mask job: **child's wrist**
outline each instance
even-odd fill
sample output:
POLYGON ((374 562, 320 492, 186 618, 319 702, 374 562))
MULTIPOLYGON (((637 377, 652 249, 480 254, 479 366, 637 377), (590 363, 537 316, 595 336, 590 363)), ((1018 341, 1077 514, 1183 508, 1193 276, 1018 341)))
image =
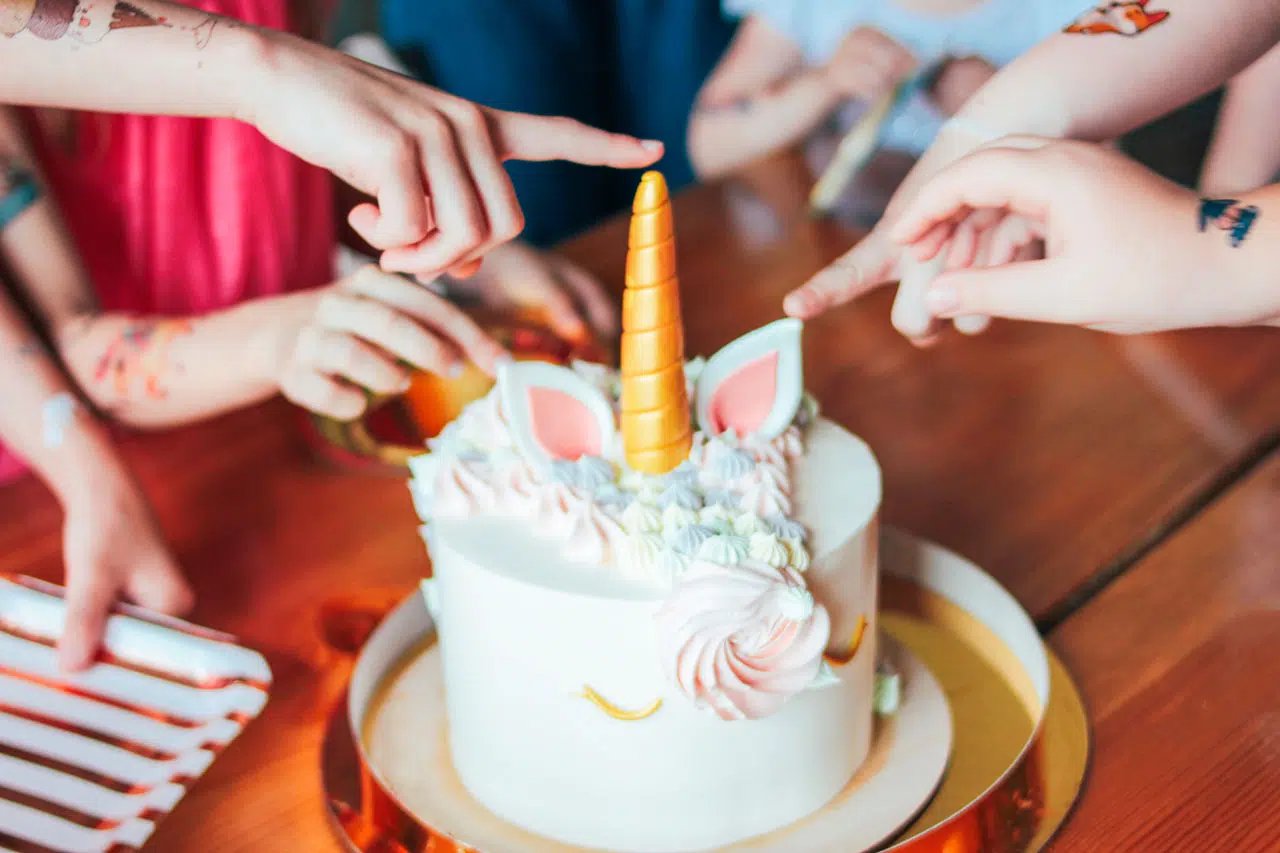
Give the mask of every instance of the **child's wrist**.
POLYGON ((231 82, 227 115, 254 126, 258 125, 258 100, 261 95, 271 92, 277 86, 282 58, 287 54, 292 36, 278 31, 240 24, 226 28, 226 40, 222 47, 225 53, 220 64, 231 72, 227 77, 231 82))
POLYGON ((74 422, 68 425, 62 441, 53 446, 46 446, 39 458, 30 461, 64 508, 94 500, 106 487, 128 477, 105 428, 80 404, 74 413, 74 422))
POLYGON ((244 330, 245 345, 241 350, 242 363, 238 372, 256 387, 268 387, 278 393, 283 374, 297 341, 299 330, 314 311, 314 302, 319 296, 319 291, 307 291, 287 295, 251 301, 230 309, 238 315, 236 319, 244 330))

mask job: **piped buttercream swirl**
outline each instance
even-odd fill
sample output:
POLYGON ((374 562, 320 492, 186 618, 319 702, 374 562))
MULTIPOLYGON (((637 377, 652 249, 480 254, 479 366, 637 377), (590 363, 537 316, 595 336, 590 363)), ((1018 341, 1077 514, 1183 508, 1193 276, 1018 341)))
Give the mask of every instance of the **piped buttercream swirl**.
POLYGON ((488 479, 490 472, 487 465, 474 460, 456 458, 443 461, 438 468, 431 497, 432 509, 435 516, 441 518, 460 518, 467 517, 495 508, 497 501, 497 491, 488 479))
POLYGON ((647 533, 660 534, 663 528, 662 512, 655 507, 640 500, 635 500, 625 508, 621 514, 621 523, 630 534, 647 533))
POLYGON ((749 552, 749 548, 747 540, 739 536, 728 534, 718 534, 705 541, 699 547, 697 554, 699 559, 727 566, 735 565, 746 559, 749 552))
POLYGON ((714 529, 701 525, 695 524, 667 532, 667 540, 676 553, 690 557, 697 555, 702 545, 717 535, 714 529))
POLYGON ((726 720, 757 719, 776 713, 788 698, 806 688, 817 675, 830 634, 830 620, 826 610, 814 601, 799 574, 789 569, 778 569, 753 560, 731 566, 695 559, 676 583, 673 591, 657 614, 663 666, 669 678, 692 700, 726 720))
POLYGON ((662 512, 662 521, 664 529, 677 529, 698 523, 700 517, 698 511, 675 504, 670 504, 662 512))

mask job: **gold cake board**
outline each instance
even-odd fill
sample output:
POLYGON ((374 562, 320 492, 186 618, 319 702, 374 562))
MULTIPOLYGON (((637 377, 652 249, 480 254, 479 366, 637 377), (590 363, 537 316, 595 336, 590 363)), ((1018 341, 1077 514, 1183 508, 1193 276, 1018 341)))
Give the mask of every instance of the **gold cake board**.
MULTIPOLYGON (((951 553, 895 531, 886 531, 882 546, 881 627, 928 667, 949 699, 953 726, 951 763, 935 795, 909 828, 877 849, 916 853, 1032 853, 1043 849, 1065 819, 1083 783, 1089 753, 1089 731, 1080 694, 1060 661, 1044 646, 1013 599, 979 568, 951 553)), ((433 832, 404 808, 370 765, 355 728, 387 683, 422 651, 427 638, 410 634, 414 616, 402 605, 377 629, 385 652, 388 636, 402 641, 393 660, 369 660, 368 649, 356 666, 349 696, 332 713, 322 755, 322 778, 338 838, 351 853, 470 853, 472 849, 433 832)))

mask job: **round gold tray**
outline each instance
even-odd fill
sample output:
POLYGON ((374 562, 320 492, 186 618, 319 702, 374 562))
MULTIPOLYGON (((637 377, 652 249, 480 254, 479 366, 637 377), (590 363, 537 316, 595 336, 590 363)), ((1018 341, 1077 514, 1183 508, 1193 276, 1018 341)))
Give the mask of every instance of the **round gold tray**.
MULTIPOLYGON (((1079 693, 1062 664, 1040 640, 1030 622, 1008 593, 978 568, 948 551, 888 530, 882 543, 881 627, 926 664, 941 685, 950 703, 954 729, 951 763, 935 796, 907 829, 879 849, 917 853, 1029 853, 1043 849, 1065 819, 1083 784, 1089 749, 1088 725, 1079 693)), ((357 735, 385 685, 430 641, 430 625, 415 590, 378 627, 356 666, 347 699, 333 710, 322 753, 322 778, 338 838, 351 853, 461 853, 472 849, 426 826, 403 807, 369 761, 357 735)), ((337 644, 354 651, 373 623, 364 612, 364 630, 338 631, 337 644)))

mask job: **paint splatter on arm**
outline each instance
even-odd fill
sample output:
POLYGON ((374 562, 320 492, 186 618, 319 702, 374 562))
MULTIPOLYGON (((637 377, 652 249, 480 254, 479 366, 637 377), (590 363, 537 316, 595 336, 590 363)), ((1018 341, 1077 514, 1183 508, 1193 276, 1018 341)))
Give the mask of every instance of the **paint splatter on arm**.
POLYGON ((191 334, 193 326, 191 321, 183 319, 131 321, 108 342, 97 361, 93 376, 94 382, 124 403, 141 396, 153 400, 162 400, 168 396, 168 385, 172 374, 182 370, 181 362, 172 357, 173 343, 179 338, 191 334))

